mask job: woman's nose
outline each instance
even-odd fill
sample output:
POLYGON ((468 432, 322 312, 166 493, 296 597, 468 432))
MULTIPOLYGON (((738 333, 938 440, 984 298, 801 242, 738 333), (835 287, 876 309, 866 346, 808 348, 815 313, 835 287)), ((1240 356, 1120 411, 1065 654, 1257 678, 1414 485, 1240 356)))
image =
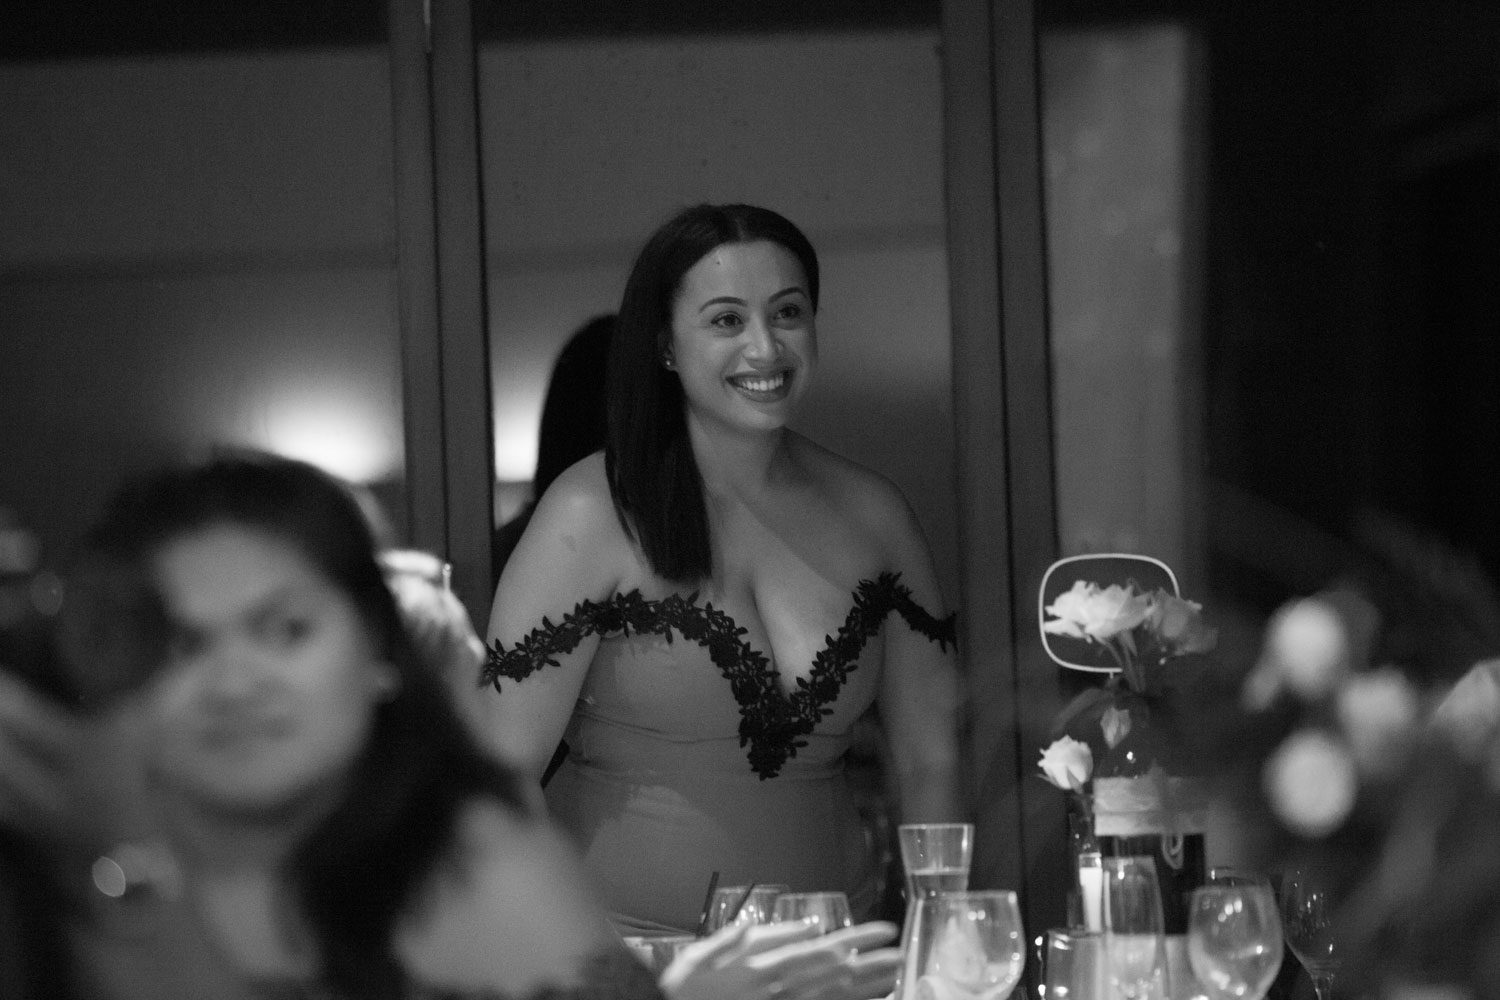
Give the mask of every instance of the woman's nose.
POLYGON ((747 324, 746 331, 747 342, 744 354, 750 359, 758 361, 772 361, 781 354, 781 345, 774 332, 768 324, 759 319, 753 319, 747 324))
POLYGON ((253 696, 266 682, 266 673, 254 655, 244 650, 232 648, 215 649, 206 659, 201 675, 202 692, 210 699, 217 702, 232 702, 253 696))

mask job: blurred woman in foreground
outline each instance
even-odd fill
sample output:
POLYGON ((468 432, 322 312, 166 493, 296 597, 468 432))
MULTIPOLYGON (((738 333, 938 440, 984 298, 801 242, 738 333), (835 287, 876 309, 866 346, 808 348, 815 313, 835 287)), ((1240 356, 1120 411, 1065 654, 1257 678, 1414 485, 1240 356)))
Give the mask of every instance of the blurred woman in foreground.
POLYGON ((79 683, 136 731, 154 835, 116 849, 93 867, 97 889, 72 941, 81 989, 86 995, 142 997, 324 996, 354 997, 590 995, 655 997, 658 989, 604 920, 572 856, 520 793, 513 776, 478 752, 448 699, 437 669, 417 655, 382 572, 363 512, 343 485, 303 463, 247 454, 160 474, 122 492, 90 535, 63 612, 64 650, 79 683))

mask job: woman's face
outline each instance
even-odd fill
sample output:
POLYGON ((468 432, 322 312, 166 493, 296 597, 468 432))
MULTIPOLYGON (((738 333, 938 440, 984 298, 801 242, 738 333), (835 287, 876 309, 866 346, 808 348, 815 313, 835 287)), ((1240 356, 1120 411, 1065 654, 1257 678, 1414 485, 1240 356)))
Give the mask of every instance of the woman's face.
POLYGON ((396 679, 395 667, 378 661, 369 635, 352 601, 324 577, 293 545, 268 532, 226 524, 196 531, 173 540, 160 551, 154 564, 174 629, 167 665, 146 689, 154 774, 204 804, 234 810, 274 809, 333 785, 347 773, 367 739, 375 705, 396 679))
POLYGON ((685 272, 673 305, 669 355, 681 380, 691 418, 737 429, 774 429, 784 426, 808 385, 817 357, 814 312, 802 266, 790 250, 768 240, 720 245, 685 272))

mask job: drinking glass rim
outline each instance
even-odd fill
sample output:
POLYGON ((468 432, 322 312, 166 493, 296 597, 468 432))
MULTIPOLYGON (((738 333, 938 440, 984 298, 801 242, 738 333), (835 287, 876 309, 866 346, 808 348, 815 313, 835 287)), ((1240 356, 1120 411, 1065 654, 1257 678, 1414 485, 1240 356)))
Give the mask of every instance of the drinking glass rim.
POLYGON ((1005 898, 1019 901, 1017 890, 1005 889, 964 889, 962 890, 939 890, 932 893, 919 902, 924 902, 935 899, 954 899, 1005 898))
POLYGON ((789 892, 785 891, 778 893, 778 899, 783 897, 801 900, 842 897, 847 901, 847 893, 840 890, 821 890, 823 891, 789 892))
POLYGON ((1276 899, 1275 895, 1269 886, 1260 883, 1220 884, 1209 883, 1192 889, 1191 896, 1196 897, 1210 898, 1232 894, 1243 894, 1248 891, 1265 898, 1275 904, 1276 899))

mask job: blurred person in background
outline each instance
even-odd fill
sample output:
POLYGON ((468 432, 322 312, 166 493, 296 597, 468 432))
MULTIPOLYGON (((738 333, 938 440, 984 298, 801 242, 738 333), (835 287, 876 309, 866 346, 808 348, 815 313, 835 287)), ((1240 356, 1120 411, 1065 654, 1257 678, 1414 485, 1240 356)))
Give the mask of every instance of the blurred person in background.
POLYGON ((554 363, 545 395, 538 433, 537 463, 532 485, 532 498, 517 515, 496 529, 492 554, 496 574, 504 567, 531 518, 538 500, 557 477, 574 463, 603 448, 605 441, 605 383, 609 346, 615 324, 614 314, 596 315, 570 336, 554 363))

